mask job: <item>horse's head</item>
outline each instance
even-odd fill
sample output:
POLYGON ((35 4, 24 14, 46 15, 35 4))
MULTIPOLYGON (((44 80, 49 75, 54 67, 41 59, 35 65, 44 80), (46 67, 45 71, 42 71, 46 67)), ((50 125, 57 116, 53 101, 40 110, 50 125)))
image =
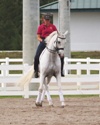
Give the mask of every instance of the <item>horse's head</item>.
POLYGON ((57 51, 60 56, 64 56, 64 50, 66 41, 66 37, 68 32, 67 30, 64 34, 58 33, 57 32, 56 40, 54 42, 54 47, 55 47, 57 51))
POLYGON ((54 53, 57 52, 60 56, 64 56, 64 50, 66 39, 66 38, 68 31, 67 31, 63 34, 59 33, 56 31, 55 31, 49 35, 45 40, 47 44, 47 48, 50 52, 54 53), (51 46, 50 47, 50 45, 51 45, 51 46), (52 48, 51 49, 51 47, 52 47, 52 48))

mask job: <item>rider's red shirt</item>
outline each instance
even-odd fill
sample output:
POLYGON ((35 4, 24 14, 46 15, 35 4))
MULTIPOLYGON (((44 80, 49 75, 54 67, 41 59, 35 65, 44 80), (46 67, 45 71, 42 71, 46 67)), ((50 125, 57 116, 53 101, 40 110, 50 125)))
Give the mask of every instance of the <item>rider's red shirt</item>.
POLYGON ((46 24, 42 24, 38 27, 37 34, 39 34, 41 38, 45 38, 54 31, 57 31, 57 27, 56 29, 55 25, 51 24, 48 26, 44 25, 46 24))

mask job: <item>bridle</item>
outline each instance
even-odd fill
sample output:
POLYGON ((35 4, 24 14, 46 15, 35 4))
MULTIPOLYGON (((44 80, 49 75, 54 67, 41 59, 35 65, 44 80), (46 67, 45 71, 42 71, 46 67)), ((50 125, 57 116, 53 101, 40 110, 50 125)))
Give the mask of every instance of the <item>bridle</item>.
POLYGON ((56 40, 53 42, 56 43, 56 47, 54 47, 55 49, 54 50, 50 49, 46 46, 46 48, 50 53, 54 53, 54 55, 57 51, 58 54, 59 50, 64 50, 64 48, 58 48, 57 46, 58 38, 63 39, 67 39, 65 37, 57 36, 56 40))

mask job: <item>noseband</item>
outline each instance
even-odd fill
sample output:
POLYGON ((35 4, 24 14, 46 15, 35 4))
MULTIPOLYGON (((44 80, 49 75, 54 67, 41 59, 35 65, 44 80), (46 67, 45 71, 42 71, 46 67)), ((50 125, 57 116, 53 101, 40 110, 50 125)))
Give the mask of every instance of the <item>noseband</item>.
POLYGON ((46 46, 47 50, 51 53, 56 53, 57 51, 57 54, 59 50, 64 50, 64 48, 58 48, 57 46, 58 38, 62 39, 66 39, 66 38, 59 36, 57 36, 56 40, 53 42, 56 42, 56 47, 54 47, 55 49, 54 50, 50 49, 46 46))

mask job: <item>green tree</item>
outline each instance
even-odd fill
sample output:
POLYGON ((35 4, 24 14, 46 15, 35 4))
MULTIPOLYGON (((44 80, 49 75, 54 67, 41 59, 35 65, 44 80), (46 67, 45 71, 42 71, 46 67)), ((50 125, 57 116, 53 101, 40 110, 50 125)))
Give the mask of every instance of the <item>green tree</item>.
MULTIPOLYGON (((22 4, 23 0, 0 0, 0 50, 22 50, 22 4)), ((56 1, 57 0, 40 0, 40 6, 45 4, 49 4, 48 3, 56 1)))
POLYGON ((10 1, 4 0, 0 0, 0 50, 21 50, 22 48, 22 0, 8 0, 10 1))

